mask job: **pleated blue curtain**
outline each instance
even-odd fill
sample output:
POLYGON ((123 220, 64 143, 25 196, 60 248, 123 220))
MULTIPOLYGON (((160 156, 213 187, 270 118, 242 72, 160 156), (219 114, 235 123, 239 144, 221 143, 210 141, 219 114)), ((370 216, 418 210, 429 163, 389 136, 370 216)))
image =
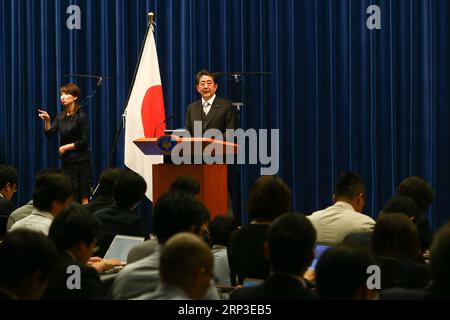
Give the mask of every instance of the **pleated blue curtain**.
MULTIPOLYGON (((23 205, 31 196, 34 174, 41 168, 58 166, 57 139, 46 140, 36 111, 38 107, 46 108, 53 117, 59 109, 58 89, 64 82, 75 81, 87 95, 96 89, 96 80, 63 77, 69 73, 110 75, 87 108, 90 121, 94 176, 96 180, 107 165, 112 143, 121 118, 146 28, 146 13, 153 10, 156 14, 156 37, 167 115, 176 115, 167 125, 172 128, 183 127, 186 105, 198 98, 194 85, 194 74, 202 68, 218 71, 272 72, 270 76, 245 77, 238 82, 228 78, 219 78, 219 95, 244 103, 240 116, 242 128, 280 129, 280 175, 293 189, 295 210, 307 214, 330 204, 336 177, 342 170, 358 171, 366 182, 367 191, 365 212, 375 217, 401 180, 410 175, 420 175, 433 184, 437 197, 429 216, 435 228, 449 219, 445 196, 450 192, 450 152, 448 147, 449 53, 447 15, 450 5, 446 0, 167 0, 99 0, 93 1, 1 0, 0 8, 0 162, 14 165, 20 173, 20 190, 14 201, 23 205), (66 28, 67 9, 72 4, 79 5, 82 15, 80 31, 66 28), (367 7, 373 4, 381 8, 381 30, 367 30, 367 7)), ((242 166, 243 222, 247 221, 244 204, 252 184, 259 174, 259 166, 242 166)), ((114 160, 114 165, 123 166, 123 133, 114 160)))

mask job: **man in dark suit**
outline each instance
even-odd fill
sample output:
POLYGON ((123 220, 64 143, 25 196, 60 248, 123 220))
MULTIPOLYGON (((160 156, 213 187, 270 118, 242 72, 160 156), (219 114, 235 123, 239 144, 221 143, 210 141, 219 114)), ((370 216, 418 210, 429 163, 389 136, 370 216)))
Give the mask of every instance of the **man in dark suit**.
MULTIPOLYGON (((210 129, 215 129, 220 131, 226 140, 225 135, 227 129, 236 130, 238 125, 237 113, 235 108, 230 101, 216 96, 216 92, 218 88, 215 74, 203 69, 196 74, 196 88, 201 96, 201 99, 189 105, 186 116, 186 128, 192 136, 203 136, 204 132, 210 129), (195 122, 199 126, 195 131, 195 122)), ((241 201, 240 186, 240 173, 238 167, 231 164, 228 168, 228 190, 230 195, 229 200, 229 204, 230 210, 229 215, 234 215, 237 221, 240 222, 240 205, 241 201)))
POLYGON ((313 295, 308 291, 309 286, 303 275, 314 258, 314 246, 316 239, 316 232, 313 226, 305 216, 297 214, 287 213, 277 218, 271 225, 267 234, 267 240, 264 246, 264 253, 269 262, 271 269, 271 274, 262 284, 251 287, 237 289, 230 295, 230 300, 309 300, 314 299, 313 295))
POLYGON ((99 234, 97 243, 100 248, 96 251, 96 255, 103 257, 107 251, 115 236, 118 235, 127 235, 149 238, 145 221, 133 212, 136 207, 145 195, 147 186, 145 180, 138 174, 130 170, 123 170, 117 178, 113 190, 113 197, 115 204, 112 206, 95 212, 95 216, 99 219, 102 225, 99 234))
POLYGON ((81 206, 71 206, 56 217, 51 225, 48 236, 56 246, 59 252, 58 259, 54 273, 50 279, 48 288, 43 297, 44 300, 99 300, 104 298, 105 294, 103 290, 99 275, 96 269, 87 265, 88 260, 92 255, 97 244, 96 240, 100 231, 100 222, 95 216, 88 212, 81 206))
POLYGON ((236 111, 230 101, 224 99, 216 96, 216 92, 218 88, 215 75, 206 70, 200 70, 196 77, 196 88, 202 98, 199 100, 189 105, 186 116, 186 129, 190 132, 191 136, 202 134, 209 129, 217 129, 223 133, 228 129, 237 129, 236 111), (194 132, 194 122, 198 121, 202 123, 202 132, 194 132))
POLYGON ((106 208, 113 206, 114 204, 113 195, 112 197, 114 185, 121 173, 123 169, 115 168, 108 168, 102 173, 100 177, 100 182, 96 194, 96 198, 87 204, 84 205, 84 208, 89 212, 93 214, 97 211, 106 208))

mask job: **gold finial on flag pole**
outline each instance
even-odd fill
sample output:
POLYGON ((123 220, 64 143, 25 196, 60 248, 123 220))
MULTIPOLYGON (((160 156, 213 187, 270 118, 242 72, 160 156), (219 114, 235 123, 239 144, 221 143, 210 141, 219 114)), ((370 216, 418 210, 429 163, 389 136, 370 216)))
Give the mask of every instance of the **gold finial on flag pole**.
POLYGON ((148 15, 148 21, 149 27, 153 27, 153 26, 155 22, 155 16, 154 12, 149 12, 148 15))

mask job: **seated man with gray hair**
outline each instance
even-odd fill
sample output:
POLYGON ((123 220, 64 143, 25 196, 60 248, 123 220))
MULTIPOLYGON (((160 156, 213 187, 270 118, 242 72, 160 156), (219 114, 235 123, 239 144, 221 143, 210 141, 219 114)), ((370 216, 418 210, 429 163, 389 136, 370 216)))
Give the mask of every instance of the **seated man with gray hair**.
POLYGON ((196 299, 204 299, 213 278, 213 258, 212 253, 206 242, 201 239, 197 236, 191 233, 179 233, 173 237, 166 243, 162 249, 160 259, 160 274, 161 280, 155 292, 142 295, 139 299, 144 300, 173 300, 196 299))

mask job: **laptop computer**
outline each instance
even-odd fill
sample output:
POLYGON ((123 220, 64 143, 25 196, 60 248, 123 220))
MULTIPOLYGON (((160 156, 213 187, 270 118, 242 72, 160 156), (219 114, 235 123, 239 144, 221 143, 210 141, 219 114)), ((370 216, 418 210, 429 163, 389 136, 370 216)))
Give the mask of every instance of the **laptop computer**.
POLYGON ((187 131, 186 129, 168 129, 164 130, 164 132, 166 135, 184 135, 188 132, 187 131))
POLYGON ((313 261, 309 267, 309 269, 315 270, 317 264, 319 260, 323 253, 332 247, 331 245, 327 244, 323 244, 317 243, 315 249, 315 256, 313 261))
POLYGON ((103 259, 116 259, 126 264, 129 251, 134 247, 141 244, 144 241, 145 237, 140 237, 121 235, 116 235, 114 239, 108 249, 103 259))

